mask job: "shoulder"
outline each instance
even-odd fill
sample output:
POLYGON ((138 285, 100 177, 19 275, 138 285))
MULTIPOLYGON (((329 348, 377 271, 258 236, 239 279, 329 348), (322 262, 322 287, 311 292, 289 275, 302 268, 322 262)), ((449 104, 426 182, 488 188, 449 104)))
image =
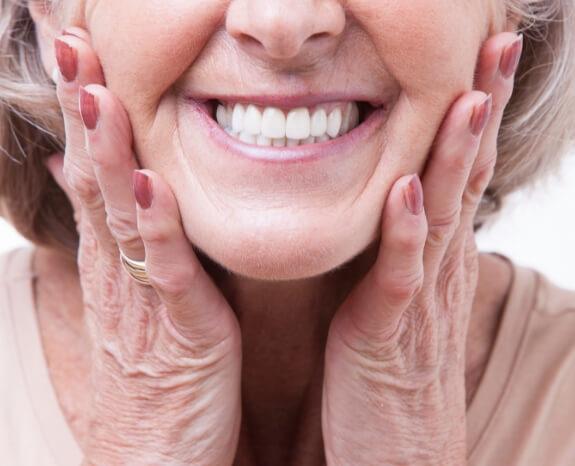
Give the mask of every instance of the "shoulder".
POLYGON ((514 277, 494 350, 480 386, 481 398, 476 402, 470 427, 474 439, 471 450, 470 465, 512 464, 562 466, 566 464, 575 464, 575 448, 572 441, 575 436, 575 424, 572 419, 575 411, 575 398, 572 393, 575 385, 575 290, 563 288, 555 283, 539 270, 512 262, 514 277), (565 463, 566 457, 573 461, 565 463))
POLYGON ((32 276, 32 261, 35 248, 32 246, 25 246, 0 253, 0 285, 6 285, 10 283, 24 279, 30 279, 32 276))
POLYGON ((556 284, 543 273, 533 269, 537 282, 535 308, 535 312, 552 317, 557 317, 564 316, 569 319, 575 318, 575 289, 565 288, 556 284))
MULTIPOLYGON (((525 329, 522 353, 524 357, 539 359, 544 369, 544 358, 548 361, 568 358, 575 350, 575 290, 563 287, 557 284, 543 272, 534 268, 514 264, 516 278, 515 289, 515 301, 520 304, 515 315, 523 314, 525 318, 525 329)), ((575 376, 575 365, 573 365, 573 371, 575 376)))

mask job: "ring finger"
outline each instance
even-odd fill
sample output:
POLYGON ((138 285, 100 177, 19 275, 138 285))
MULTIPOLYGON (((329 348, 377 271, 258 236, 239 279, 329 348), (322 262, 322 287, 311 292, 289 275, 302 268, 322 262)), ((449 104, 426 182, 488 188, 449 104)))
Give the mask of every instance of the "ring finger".
POLYGON ((435 290, 444 255, 460 223, 462 207, 462 197, 471 169, 476 158, 482 132, 488 119, 491 107, 491 96, 479 91, 473 91, 466 94, 453 105, 440 130, 437 142, 432 151, 428 165, 422 180, 425 209, 428 221, 428 235, 424 252, 424 290, 435 290))

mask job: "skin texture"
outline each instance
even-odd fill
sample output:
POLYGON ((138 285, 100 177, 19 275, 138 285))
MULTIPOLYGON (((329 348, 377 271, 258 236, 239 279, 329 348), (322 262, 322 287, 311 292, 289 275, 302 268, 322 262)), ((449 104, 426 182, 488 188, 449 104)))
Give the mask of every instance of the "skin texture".
MULTIPOLYGON (((333 357, 350 344, 347 337, 359 338, 345 326, 346 316, 367 315, 360 304, 374 289, 389 297, 390 283, 380 279, 370 292, 354 287, 376 261, 382 205, 390 205, 387 223, 390 234, 382 242, 393 246, 393 231, 410 231, 399 219, 400 191, 409 176, 392 185, 404 174, 421 171, 446 113, 456 97, 472 87, 479 48, 497 19, 485 3, 473 2, 455 6, 449 2, 412 2, 408 5, 381 5, 376 2, 346 2, 350 16, 345 18, 339 2, 321 2, 321 22, 298 21, 312 17, 311 2, 303 2, 295 9, 283 10, 280 3, 268 2, 265 8, 255 2, 149 2, 144 9, 140 2, 112 2, 65 3, 71 23, 87 27, 106 79, 106 86, 119 98, 130 119, 139 164, 161 175, 173 191, 187 238, 235 275, 224 275, 204 256, 202 260, 233 309, 241 325, 244 361, 242 387, 245 399, 238 461, 251 465, 250 456, 264 463, 321 464, 317 445, 305 445, 297 437, 307 430, 318 433, 317 390, 322 381, 309 383, 317 373, 331 320, 337 310, 326 361, 331 374, 343 371, 340 381, 355 371, 333 357), (247 174, 208 163, 215 149, 187 117, 177 90, 260 93, 326 89, 358 89, 376 96, 387 95, 394 103, 385 125, 369 143, 356 149, 354 169, 336 163, 316 185, 271 184, 264 171, 247 174), (261 276, 298 279, 281 283, 260 281, 261 276), (276 427, 270 425, 269 409, 279 407, 276 427), (353 258, 351 263, 334 274, 319 275, 353 258), (266 28, 264 11, 276 18, 275 28, 266 28), (318 32, 328 33, 322 41, 306 40, 318 32), (260 219, 257 237, 250 227, 254 218, 260 219), (295 226, 284 241, 286 222, 295 226), (241 79, 227 71, 231 67, 241 70, 241 79), (257 247, 258 255, 242 253, 257 247), (300 408, 305 396, 308 408, 300 408), (333 335, 348 335, 338 341, 333 335), (256 39, 245 42, 245 34, 256 39), (259 81, 264 88, 252 88, 259 81)), ((453 321, 459 323, 454 353, 472 362, 473 374, 484 364, 506 286, 498 288, 494 301, 474 299, 476 265, 465 281, 466 289, 452 303, 453 321), (474 315, 483 316, 468 334, 478 349, 466 352, 465 335, 472 302, 474 315)), ((449 125, 443 127, 444 154, 452 146, 472 153, 459 177, 466 181, 480 141, 466 142, 456 130, 470 104, 482 102, 480 92, 462 98, 449 125)), ((513 38, 510 34, 494 41, 478 76, 482 89, 494 93, 494 102, 501 111, 512 87, 491 79, 497 68, 487 66, 513 38)), ((494 162, 491 151, 499 123, 495 117, 476 170, 476 176, 494 162)), ((454 414, 448 426, 436 414, 446 406, 434 405, 435 416, 428 416, 432 432, 440 424, 450 436, 461 430, 461 416, 454 414)), ((465 407, 463 365, 441 360, 459 382, 456 396, 464 402, 451 408, 461 415, 465 407)), ((395 453, 388 444, 385 452, 367 449, 363 462, 391 460, 423 445, 412 445, 395 453)), ((461 438, 439 439, 454 446, 442 464, 462 464, 461 438)), ((336 457, 345 459, 351 448, 333 441, 337 435, 327 443, 328 465, 336 457)), ((349 427, 349 418, 332 420, 324 408, 324 434, 349 427)), ((427 233, 421 215, 413 226, 412 245, 423 245, 427 233)), ((407 308, 406 296, 377 315, 398 316, 407 308)), ((485 269, 508 279, 506 265, 485 259, 485 269)), ((354 409, 357 420, 371 407, 352 404, 349 392, 339 405, 354 409)), ((385 394, 402 378, 397 371, 382 371, 395 377, 379 386, 385 394)), ((413 262, 402 264, 413 278, 422 264, 413 253, 413 262)), ((437 244, 443 246, 455 231, 434 231, 437 244)), ((331 383, 327 379, 324 392, 340 395, 334 386, 345 394, 346 385, 331 383)), ((469 234, 471 206, 458 236, 469 234)), ((430 294, 437 276, 429 272, 425 290, 430 294)), ((459 241, 468 251, 469 265, 473 265, 472 243, 459 241)), ((394 325, 378 322, 381 327, 388 338, 394 325)), ((379 402, 394 404, 393 395, 386 395, 379 402)), ((425 380, 418 378, 414 386, 423 388, 425 380)), ((461 254, 461 248, 451 248, 450 255, 461 254)), ((424 183, 424 194, 429 193, 432 185, 424 183)), ((138 244, 129 243, 137 254, 138 244)), ((405 413, 403 422, 415 413, 405 413)))

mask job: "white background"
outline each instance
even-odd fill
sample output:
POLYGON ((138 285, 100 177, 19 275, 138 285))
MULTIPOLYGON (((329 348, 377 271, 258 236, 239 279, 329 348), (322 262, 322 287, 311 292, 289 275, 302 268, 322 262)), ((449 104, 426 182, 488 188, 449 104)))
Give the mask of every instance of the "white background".
MULTIPOLYGON (((532 190, 519 192, 509 197, 501 214, 493 224, 484 226, 476 235, 480 251, 496 251, 507 255, 518 264, 535 268, 541 271, 555 283, 566 288, 575 289, 575 153, 566 158, 558 177, 552 177, 532 190)), ((0 217, 0 253, 4 251, 27 243, 4 221, 0 217)))

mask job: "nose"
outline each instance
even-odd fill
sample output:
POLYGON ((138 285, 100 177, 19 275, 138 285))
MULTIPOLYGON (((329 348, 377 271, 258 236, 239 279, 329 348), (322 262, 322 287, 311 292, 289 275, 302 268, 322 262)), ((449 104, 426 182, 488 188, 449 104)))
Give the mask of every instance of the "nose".
POLYGON ((345 27, 345 12, 339 0, 233 0, 229 7, 226 18, 226 28, 228 32, 246 52, 261 59, 288 60, 304 56, 310 60, 326 54, 336 46, 345 27))

